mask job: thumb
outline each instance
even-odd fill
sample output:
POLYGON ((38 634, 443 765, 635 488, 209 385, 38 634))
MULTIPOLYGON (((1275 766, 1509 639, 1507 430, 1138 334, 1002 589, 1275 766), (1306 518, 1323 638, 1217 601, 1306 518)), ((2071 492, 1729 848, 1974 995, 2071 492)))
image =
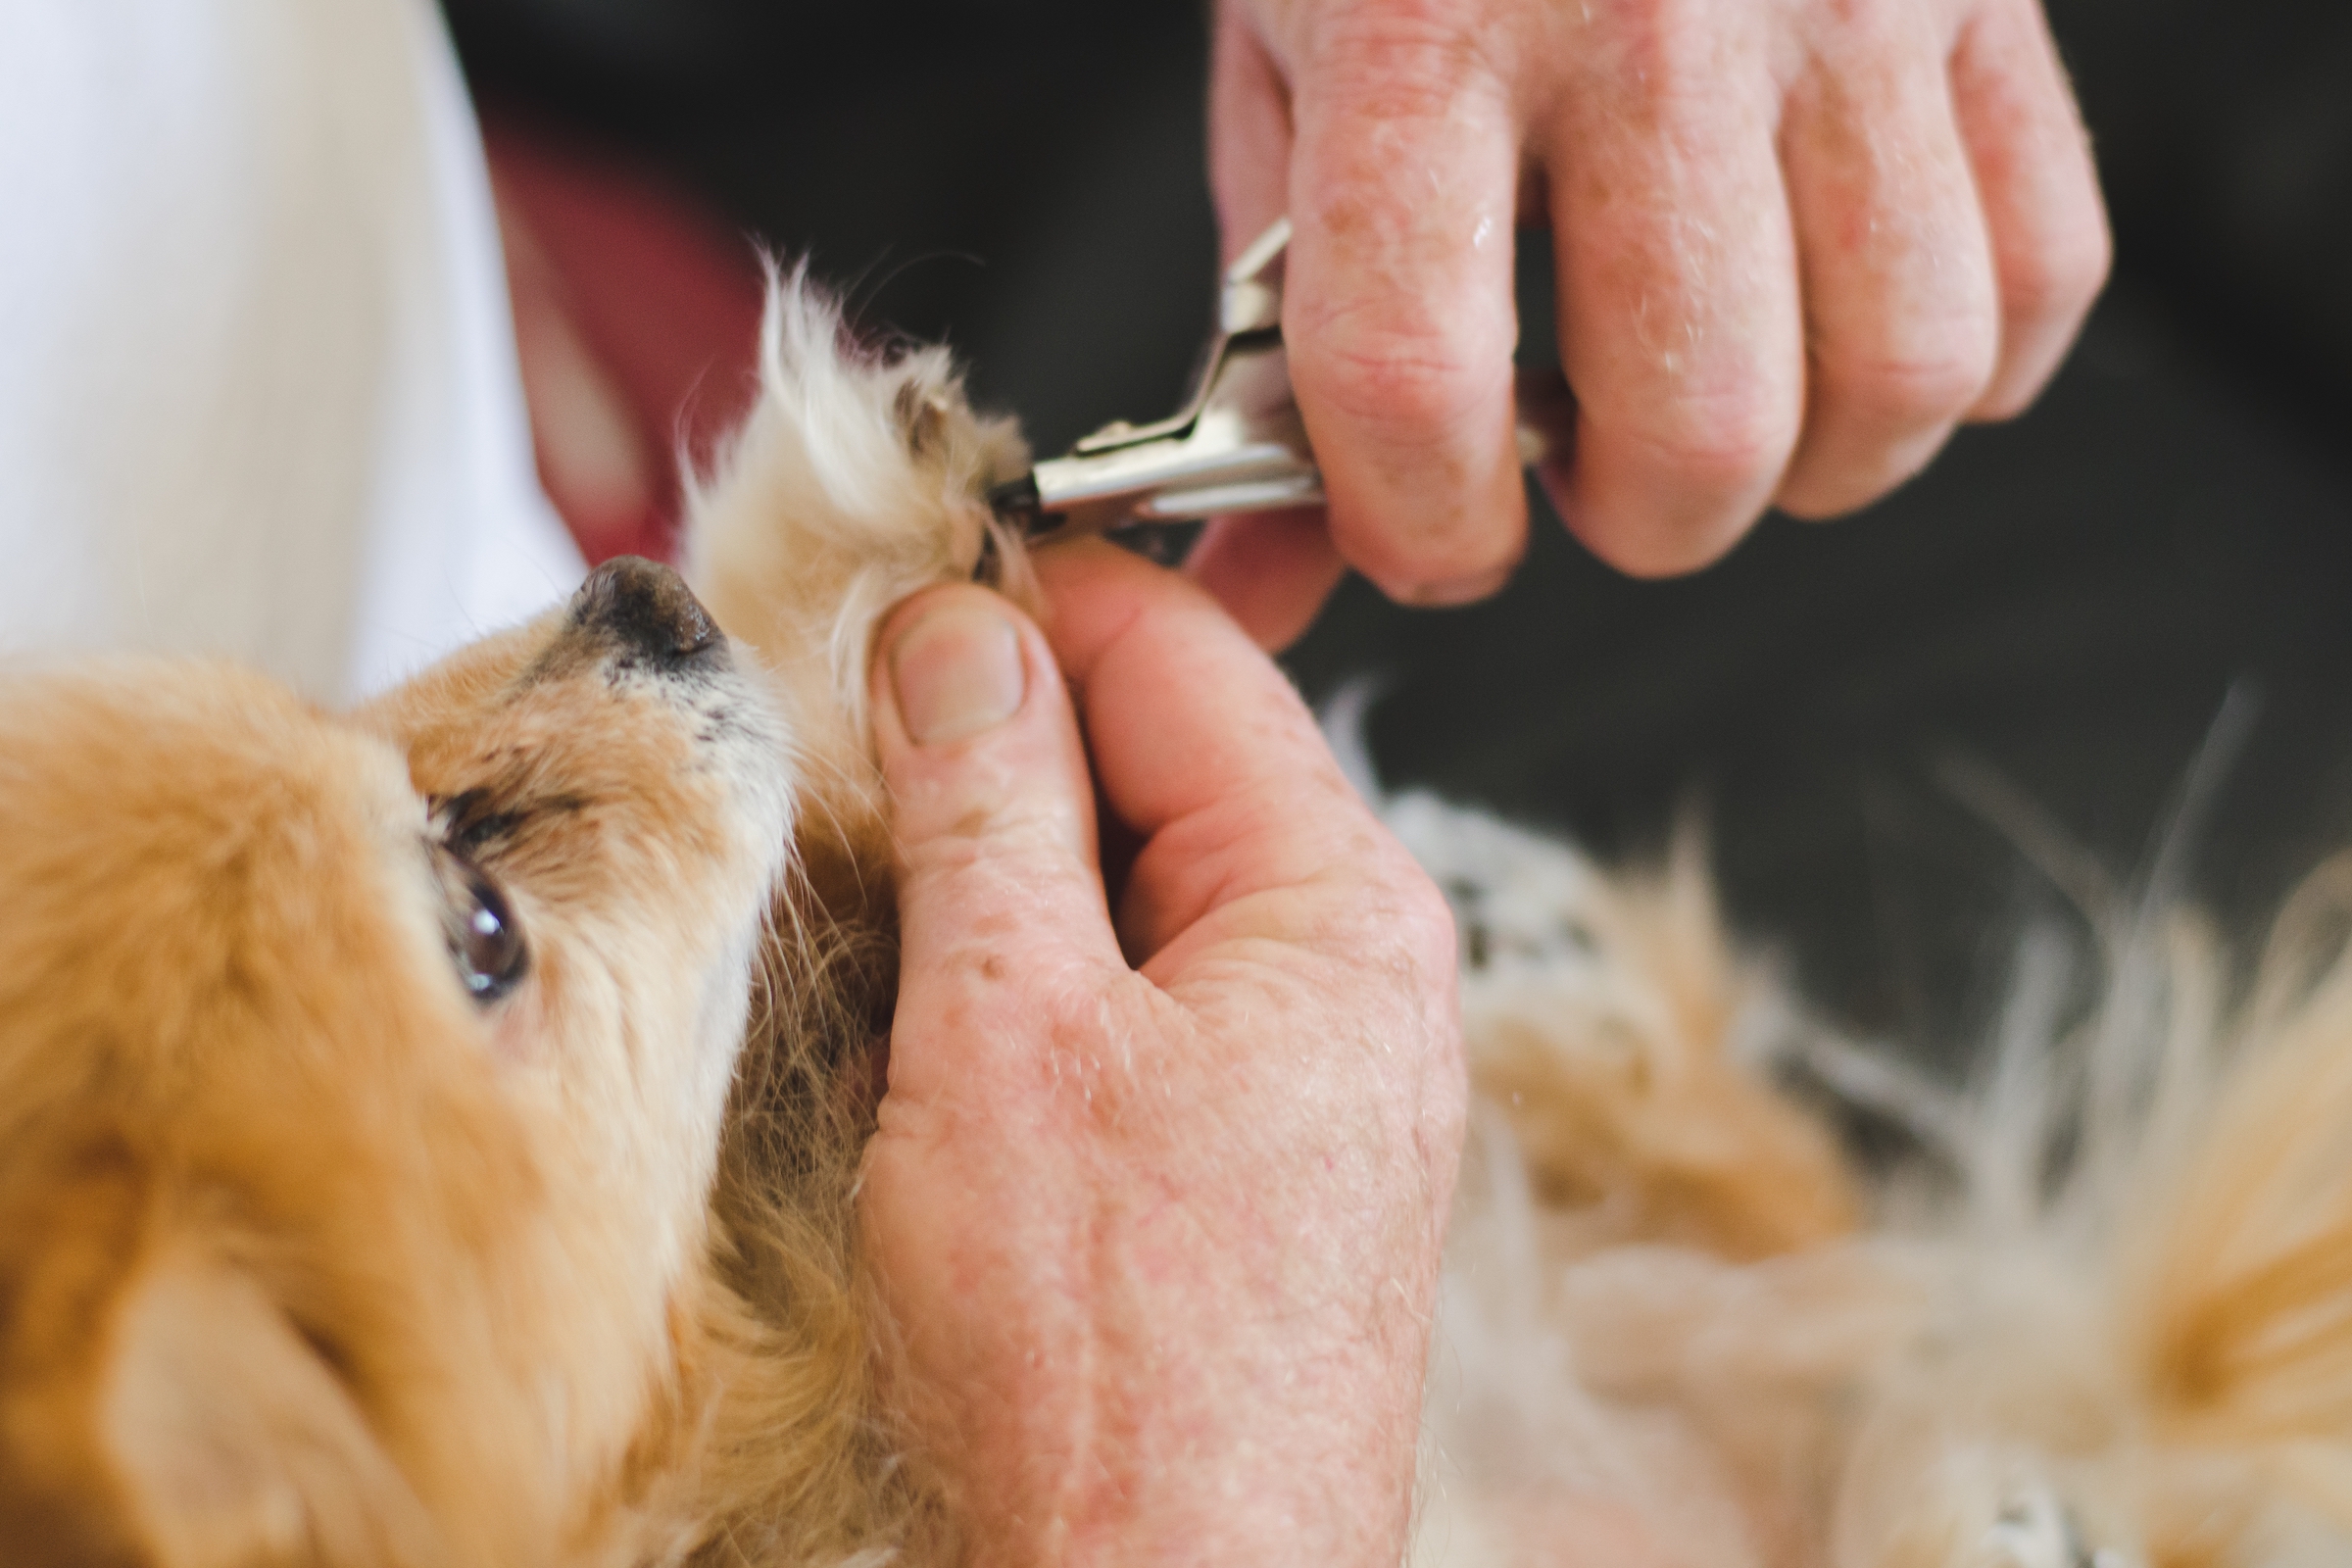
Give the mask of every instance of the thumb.
MULTIPOLYGON (((875 745, 890 794, 901 930, 902 1015, 1002 1014, 1054 975, 1122 963, 1099 871, 1092 783, 1071 704, 1049 647, 1035 625, 1000 596, 976 585, 958 584, 926 591, 899 607, 884 625, 872 679, 875 745)), ((932 1064, 893 1060, 894 1092, 905 1070, 927 1073, 932 1064)))

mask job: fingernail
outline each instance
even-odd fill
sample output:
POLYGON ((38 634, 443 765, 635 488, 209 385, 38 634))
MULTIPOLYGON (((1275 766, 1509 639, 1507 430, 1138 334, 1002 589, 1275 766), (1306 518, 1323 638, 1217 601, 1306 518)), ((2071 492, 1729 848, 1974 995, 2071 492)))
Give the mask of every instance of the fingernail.
POLYGON ((1484 600, 1501 589, 1512 575, 1513 565, 1435 583, 1418 585, 1403 595, 1404 602, 1424 608, 1446 608, 1463 606, 1484 600))
POLYGON ((892 678, 904 726, 917 744, 937 745, 971 737, 1001 724, 1019 710, 1025 695, 1025 674, 1018 635, 1009 620, 990 606, 965 602, 950 604, 920 617, 898 637, 891 654, 892 678))

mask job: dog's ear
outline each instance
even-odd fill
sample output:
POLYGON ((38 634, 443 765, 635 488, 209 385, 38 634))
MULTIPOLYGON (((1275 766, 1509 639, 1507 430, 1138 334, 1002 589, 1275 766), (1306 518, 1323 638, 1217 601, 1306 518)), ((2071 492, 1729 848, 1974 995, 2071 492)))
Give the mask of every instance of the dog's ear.
POLYGON ((60 1161, 24 1159, 0 1186, 0 1558, 16 1568, 252 1568, 280 1564, 387 1568, 445 1559, 411 1487, 383 1451, 327 1349, 306 1335, 258 1274, 201 1230, 183 1229, 162 1211, 148 1174, 125 1149, 107 1145, 60 1161))
POLYGON ((441 1559, 426 1514, 336 1372, 329 1349, 312 1341, 254 1274, 195 1245, 171 1247, 135 1281, 118 1310, 96 1404, 98 1433, 136 1529, 160 1568, 222 1568, 280 1563, 390 1568, 441 1559))

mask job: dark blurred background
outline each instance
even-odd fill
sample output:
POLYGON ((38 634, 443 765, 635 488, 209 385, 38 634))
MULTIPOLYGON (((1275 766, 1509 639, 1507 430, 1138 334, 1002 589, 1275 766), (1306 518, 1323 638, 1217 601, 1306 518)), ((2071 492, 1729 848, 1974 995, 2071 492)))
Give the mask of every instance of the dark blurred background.
MULTIPOLYGON (((1983 808, 1988 793, 2026 804, 2129 893, 2179 811, 2182 778, 2232 690, 2239 733, 2212 811, 2190 823, 2191 891, 2251 937, 2301 869, 2352 837, 2352 7, 2323 0, 2051 0, 2050 14, 2094 136, 2119 244, 2116 277, 2071 363, 2035 410, 2008 426, 1966 431, 1923 477, 1870 513, 1825 527, 1771 517, 1724 564, 1679 582, 1632 583, 1591 560, 1540 511, 1533 553, 1509 591, 1475 610, 1400 612, 1352 582, 1288 662, 1310 697, 1362 673, 1383 682, 1369 736, 1386 775, 1567 830, 1611 856, 1653 852, 1678 807, 1702 805, 1737 923, 1791 959, 1809 993, 1853 1026, 1955 1056, 1982 1033, 2002 992, 2009 942, 2026 921, 2066 908, 2059 890, 1983 808)), ((1198 4, 1003 0, 807 8, 765 0, 444 0, 475 94, 498 122, 669 186, 849 289, 863 326, 953 342, 984 401, 1018 411, 1045 451, 1114 416, 1152 417, 1174 407, 1209 323, 1216 246, 1202 172, 1203 15, 1198 4)))

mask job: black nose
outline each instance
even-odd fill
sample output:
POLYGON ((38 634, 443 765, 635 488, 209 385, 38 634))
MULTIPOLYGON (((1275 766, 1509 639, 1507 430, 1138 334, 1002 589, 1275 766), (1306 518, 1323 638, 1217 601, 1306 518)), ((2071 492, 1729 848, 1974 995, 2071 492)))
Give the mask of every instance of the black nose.
POLYGON ((607 562, 592 571, 576 594, 570 611, 573 625, 618 645, 622 650, 666 667, 682 664, 724 649, 724 637, 678 574, 665 566, 637 557, 620 557, 607 562))

